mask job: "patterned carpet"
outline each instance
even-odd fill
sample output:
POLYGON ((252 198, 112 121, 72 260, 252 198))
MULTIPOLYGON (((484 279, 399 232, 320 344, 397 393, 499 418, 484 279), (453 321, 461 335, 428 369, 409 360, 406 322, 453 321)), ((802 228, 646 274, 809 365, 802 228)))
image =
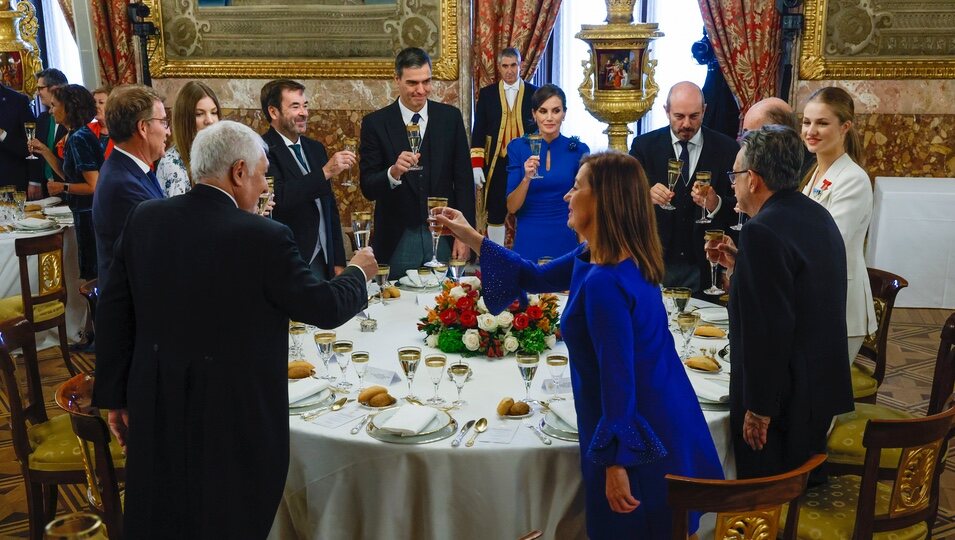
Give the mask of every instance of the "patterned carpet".
MULTIPOLYGON (((879 403, 920 414, 924 414, 928 402, 935 359, 939 342, 940 329, 950 312, 943 310, 915 309, 896 309, 890 326, 887 377, 879 393, 879 403)), ((27 538, 27 509, 24 489, 10 438, 8 403, 4 391, 0 397, 0 538, 27 538)), ((933 539, 955 538, 955 452, 952 453, 942 477, 940 510, 933 539)), ((48 349, 40 354, 40 369, 44 382, 44 393, 51 416, 61 413, 52 400, 55 390, 68 376, 66 369, 55 349, 48 349)), ((85 489, 78 486, 60 487, 59 512, 66 513, 85 509, 85 489)), ((91 369, 95 361, 94 355, 73 353, 73 362, 84 371, 91 369)))

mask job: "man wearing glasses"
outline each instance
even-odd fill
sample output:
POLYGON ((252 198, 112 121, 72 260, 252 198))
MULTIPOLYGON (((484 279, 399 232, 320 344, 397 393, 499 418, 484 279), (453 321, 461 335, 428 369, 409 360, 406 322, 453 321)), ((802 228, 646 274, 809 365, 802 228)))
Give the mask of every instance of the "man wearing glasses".
MULTIPOLYGON (((36 139, 52 149, 56 148, 56 143, 68 133, 65 126, 58 124, 47 109, 37 117, 35 135, 36 139)), ((67 78, 60 70, 53 68, 48 68, 37 73, 37 94, 42 105, 48 109, 51 104, 53 87, 69 84, 67 78)), ((30 179, 27 193, 29 201, 43 198, 48 180, 55 179, 52 169, 45 160, 38 160, 31 163, 30 179)))

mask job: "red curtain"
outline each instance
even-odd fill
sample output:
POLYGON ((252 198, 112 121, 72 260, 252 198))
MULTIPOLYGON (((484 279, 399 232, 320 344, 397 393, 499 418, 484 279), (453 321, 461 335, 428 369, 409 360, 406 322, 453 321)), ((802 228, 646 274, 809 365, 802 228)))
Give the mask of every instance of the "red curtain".
POLYGON ((114 86, 136 82, 137 72, 133 53, 131 28, 127 16, 128 0, 89 0, 92 14, 95 38, 100 62, 100 72, 103 83, 114 86))
POLYGON ((739 103, 741 116, 755 103, 763 98, 777 96, 777 79, 780 50, 780 15, 776 9, 774 0, 699 0, 703 20, 721 69, 730 88, 739 103))
POLYGON ((76 34, 74 17, 73 12, 73 4, 72 0, 59 0, 58 3, 64 15, 64 17, 74 39, 76 39, 76 34))
POLYGON ((534 73, 558 15, 561 0, 474 0, 474 33, 472 65, 475 84, 475 91, 498 80, 496 61, 497 53, 503 48, 516 47, 523 57, 521 79, 527 79, 534 73))

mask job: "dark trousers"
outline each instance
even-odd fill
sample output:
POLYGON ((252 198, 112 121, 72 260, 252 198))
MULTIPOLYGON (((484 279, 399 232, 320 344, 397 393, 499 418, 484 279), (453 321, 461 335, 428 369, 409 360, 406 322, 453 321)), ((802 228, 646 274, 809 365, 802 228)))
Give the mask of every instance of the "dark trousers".
POLYGON ((487 182, 484 188, 485 202, 485 206, 487 213, 487 224, 494 226, 503 226, 507 215, 506 200, 507 174, 507 167, 508 161, 506 157, 499 157, 495 165, 493 176, 487 179, 487 182))
MULTIPOLYGON (((828 431, 831 424, 831 418, 823 421, 818 421, 789 426, 774 425, 772 420, 768 429, 766 445, 760 450, 754 450, 742 439, 742 433, 734 433, 733 440, 738 479, 763 477, 780 474, 794 469, 801 465, 813 455, 826 452, 828 431)), ((818 467, 810 476, 810 484, 825 483, 826 475, 823 467, 818 467)))
POLYGON ((324 251, 320 250, 310 264, 310 268, 312 272, 320 282, 328 281, 333 277, 329 275, 329 268, 325 260, 325 256, 324 251))
POLYGON ((95 235, 93 226, 92 209, 85 209, 83 210, 74 210, 72 214, 74 219, 74 226, 77 240, 79 269, 79 275, 81 279, 86 280, 97 279, 97 259, 95 235))

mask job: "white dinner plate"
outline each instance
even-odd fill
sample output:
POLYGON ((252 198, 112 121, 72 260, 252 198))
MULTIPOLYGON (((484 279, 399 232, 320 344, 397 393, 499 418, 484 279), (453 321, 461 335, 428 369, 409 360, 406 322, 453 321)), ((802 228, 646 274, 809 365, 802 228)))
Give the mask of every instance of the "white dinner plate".
POLYGON ((549 410, 545 412, 544 423, 553 428, 567 434, 576 435, 578 434, 578 430, 576 426, 571 426, 552 411, 549 410))
POLYGON ((726 324, 729 322, 727 309, 723 307, 703 307, 694 311, 699 314, 702 321, 717 324, 726 324))
POLYGON ((579 442, 579 436, 576 432, 572 433, 557 429, 546 422, 546 419, 541 419, 539 426, 542 432, 551 437, 557 439, 572 442, 579 442))
POLYGON ((403 439, 410 439, 427 437, 433 435, 446 428, 453 422, 452 417, 446 412, 440 410, 436 410, 437 413, 430 423, 419 433, 415 435, 401 435, 390 433, 386 431, 381 431, 381 427, 397 412, 397 408, 391 408, 382 411, 376 414, 370 419, 368 427, 369 433, 373 430, 381 432, 382 435, 389 435, 403 439))
POLYGON ((305 408, 312 408, 324 405, 330 402, 333 396, 333 392, 331 388, 326 388, 317 393, 290 404, 289 407, 290 411, 296 411, 305 408))

